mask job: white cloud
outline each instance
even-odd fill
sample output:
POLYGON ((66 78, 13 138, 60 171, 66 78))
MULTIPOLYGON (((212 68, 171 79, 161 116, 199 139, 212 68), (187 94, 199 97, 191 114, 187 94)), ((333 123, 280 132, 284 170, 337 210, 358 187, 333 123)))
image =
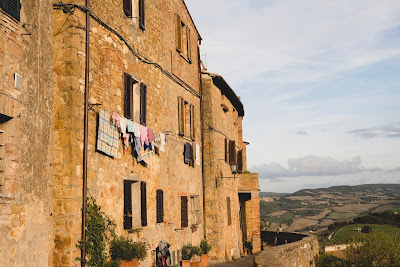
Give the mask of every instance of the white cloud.
POLYGON ((391 31, 400 25, 399 13, 400 7, 400 2, 396 0, 386 1, 367 1, 363 0, 351 1, 344 0, 331 2, 306 0, 302 1, 254 1, 232 0, 204 0, 200 1, 186 1, 189 7, 201 34, 204 40, 202 47, 202 51, 207 53, 208 70, 222 74, 234 84, 261 76, 267 76, 267 80, 275 83, 304 82, 316 81, 355 68, 380 61, 399 54, 398 42, 392 40, 390 35, 391 31))
POLYGON ((342 161, 336 160, 330 157, 321 157, 313 155, 310 155, 305 157, 290 159, 288 161, 288 168, 283 167, 281 164, 275 163, 264 164, 252 168, 251 171, 259 173, 259 178, 274 179, 281 177, 288 177, 311 176, 323 176, 332 175, 353 174, 367 171, 371 172, 382 171, 380 168, 371 168, 367 169, 362 166, 360 157, 355 157, 351 160, 344 160, 342 161))

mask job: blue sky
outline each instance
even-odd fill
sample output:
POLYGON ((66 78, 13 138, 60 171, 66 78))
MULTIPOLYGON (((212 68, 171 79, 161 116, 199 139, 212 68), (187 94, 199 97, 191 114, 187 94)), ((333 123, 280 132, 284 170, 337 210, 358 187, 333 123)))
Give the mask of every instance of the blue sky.
POLYGON ((261 191, 292 192, 300 189, 344 184, 383 183, 400 183, 400 1, 382 0, 295 1, 283 0, 186 0, 187 5, 202 37, 201 54, 208 71, 221 74, 241 98, 245 108, 244 127, 244 139, 250 142, 248 149, 248 170, 259 173, 261 191))

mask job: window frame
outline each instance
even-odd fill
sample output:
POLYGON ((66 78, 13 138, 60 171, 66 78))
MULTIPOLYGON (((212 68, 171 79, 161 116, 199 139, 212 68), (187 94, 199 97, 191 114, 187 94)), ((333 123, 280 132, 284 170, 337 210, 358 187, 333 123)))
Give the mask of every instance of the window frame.
POLYGON ((134 215, 133 207, 132 190, 132 184, 140 182, 140 227, 147 226, 147 197, 146 182, 142 181, 132 180, 124 180, 124 215, 123 224, 124 230, 129 230, 138 227, 138 225, 134 225, 133 219, 134 215))
POLYGON ((175 16, 175 29, 176 27, 175 33, 176 51, 190 64, 192 63, 191 42, 191 31, 188 25, 182 21, 181 17, 177 14, 175 16), (186 43, 184 43, 184 40, 186 40, 186 43))
POLYGON ((18 21, 20 21, 20 12, 21 8, 22 8, 20 0, 14 0, 14 1, 16 5, 14 9, 14 7, 9 7, 8 4, 8 0, 0 0, 0 8, 4 10, 4 12, 12 17, 18 21))

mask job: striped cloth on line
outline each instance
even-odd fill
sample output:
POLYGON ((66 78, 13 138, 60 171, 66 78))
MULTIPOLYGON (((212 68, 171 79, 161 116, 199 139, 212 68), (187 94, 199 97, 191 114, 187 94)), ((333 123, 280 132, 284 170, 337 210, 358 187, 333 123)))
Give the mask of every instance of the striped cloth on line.
POLYGON ((111 121, 111 115, 104 110, 100 108, 99 115, 98 137, 97 142, 97 150, 102 152, 112 157, 116 158, 118 154, 119 138, 119 133, 117 128, 111 121))

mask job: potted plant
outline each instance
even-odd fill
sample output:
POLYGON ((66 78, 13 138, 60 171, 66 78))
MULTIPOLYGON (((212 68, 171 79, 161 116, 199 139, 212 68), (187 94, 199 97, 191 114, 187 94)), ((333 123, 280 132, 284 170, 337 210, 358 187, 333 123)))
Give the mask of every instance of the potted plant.
POLYGON ((134 267, 139 266, 139 260, 144 260, 147 255, 146 245, 142 242, 134 242, 131 240, 124 237, 118 237, 111 241, 110 248, 111 259, 114 261, 121 261, 121 267, 134 267))
POLYGON ((201 259, 200 257, 203 253, 201 248, 198 246, 192 246, 191 250, 192 258, 193 256, 197 256, 197 258, 195 259, 193 259, 193 261, 191 265, 193 267, 202 267, 201 259))
POLYGON ((190 262, 193 255, 192 252, 192 245, 190 244, 185 244, 187 245, 183 245, 181 249, 182 257, 182 267, 190 267, 190 262))
POLYGON ((251 242, 246 242, 245 245, 245 254, 247 250, 247 253, 251 255, 252 253, 252 251, 253 247, 251 242))
POLYGON ((202 265, 203 267, 207 267, 209 266, 208 257, 208 253, 211 251, 212 247, 207 241, 208 240, 202 239, 201 243, 200 244, 200 248, 202 252, 201 259, 202 265))

